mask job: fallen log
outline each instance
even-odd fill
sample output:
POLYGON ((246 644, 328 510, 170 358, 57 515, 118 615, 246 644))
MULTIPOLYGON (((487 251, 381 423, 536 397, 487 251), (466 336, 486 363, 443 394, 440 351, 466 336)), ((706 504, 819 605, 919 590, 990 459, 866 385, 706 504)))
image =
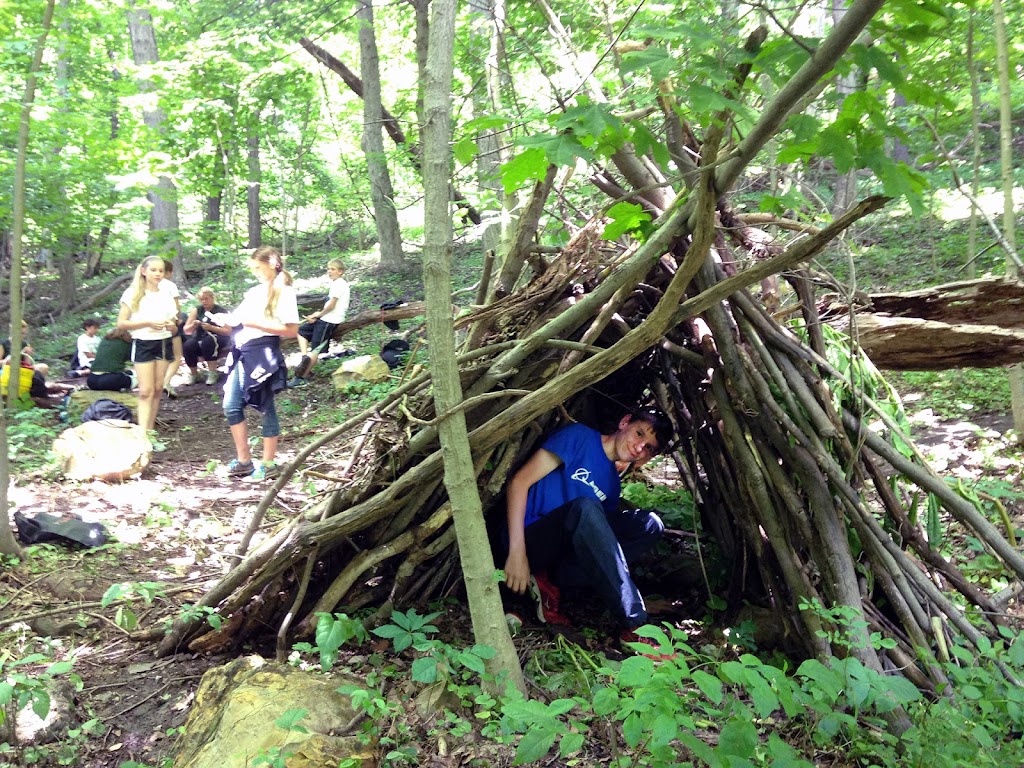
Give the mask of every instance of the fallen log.
POLYGON ((966 367, 989 368, 1024 362, 1024 282, 1002 278, 985 278, 976 280, 956 282, 919 290, 898 293, 860 294, 855 298, 852 331, 849 304, 837 301, 835 294, 824 297, 818 306, 819 316, 833 327, 853 336, 878 368, 889 370, 938 370, 966 367))

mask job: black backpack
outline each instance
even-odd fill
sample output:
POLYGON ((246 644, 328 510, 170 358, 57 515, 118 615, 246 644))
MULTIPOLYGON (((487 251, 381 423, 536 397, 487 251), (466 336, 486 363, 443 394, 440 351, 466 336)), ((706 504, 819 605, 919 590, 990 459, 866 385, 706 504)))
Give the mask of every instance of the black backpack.
POLYGON ((133 422, 132 411, 122 403, 110 399, 104 398, 98 400, 93 403, 86 409, 81 418, 82 422, 95 421, 110 419, 133 422))

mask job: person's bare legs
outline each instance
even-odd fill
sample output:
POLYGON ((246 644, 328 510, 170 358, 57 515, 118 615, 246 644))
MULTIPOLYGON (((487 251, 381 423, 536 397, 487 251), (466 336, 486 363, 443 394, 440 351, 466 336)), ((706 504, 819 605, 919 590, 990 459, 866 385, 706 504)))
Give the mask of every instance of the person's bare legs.
POLYGON ((263 458, 262 460, 265 466, 274 463, 278 441, 278 436, 272 437, 263 437, 263 458))
MULTIPOLYGON (((240 464, 246 464, 252 460, 251 451, 248 442, 248 433, 246 421, 243 421, 237 424, 230 425, 230 430, 236 452, 236 458, 240 464)), ((276 447, 276 438, 274 438, 275 442, 276 447)))
POLYGON ((296 337, 299 346, 300 352, 304 355, 308 354, 310 345, 310 341, 300 334, 296 337))
POLYGON ((162 384, 167 366, 166 361, 157 360, 144 363, 136 363, 134 367, 137 375, 139 388, 138 403, 138 423, 148 430, 155 429, 155 424, 162 392, 162 384))
POLYGON ((162 388, 170 387, 171 381, 179 369, 183 355, 183 343, 180 336, 175 335, 172 339, 173 358, 167 366, 165 374, 162 380, 162 388))

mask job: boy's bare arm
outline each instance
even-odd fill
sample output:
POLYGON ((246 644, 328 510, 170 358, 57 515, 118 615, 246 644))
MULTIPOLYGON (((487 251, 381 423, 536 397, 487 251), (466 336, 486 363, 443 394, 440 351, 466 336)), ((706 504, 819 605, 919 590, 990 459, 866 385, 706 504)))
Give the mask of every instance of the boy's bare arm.
POLYGON ((525 521, 527 498, 530 488, 542 478, 560 466, 561 462, 558 456, 544 449, 539 449, 513 477, 509 484, 506 495, 507 501, 507 517, 509 541, 509 555, 504 567, 506 584, 513 592, 523 593, 529 585, 530 569, 526 551, 525 538, 525 521))

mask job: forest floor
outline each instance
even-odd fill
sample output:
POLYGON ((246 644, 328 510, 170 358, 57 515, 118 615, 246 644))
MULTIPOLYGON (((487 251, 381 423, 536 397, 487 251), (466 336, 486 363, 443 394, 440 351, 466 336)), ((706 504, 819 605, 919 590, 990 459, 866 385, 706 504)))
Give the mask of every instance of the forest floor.
MULTIPOLYGON (((165 623, 175 617, 233 564, 232 554, 269 484, 249 484, 226 478, 220 470, 233 456, 232 443, 220 409, 218 388, 198 384, 179 388, 180 398, 162 402, 160 417, 167 450, 153 455, 153 462, 141 477, 121 484, 63 482, 36 472, 17 477, 12 500, 22 513, 74 513, 105 525, 115 543, 91 551, 52 545, 37 546, 17 565, 6 564, 0 579, 0 663, 38 653, 49 659, 71 659, 82 686, 75 694, 70 732, 51 744, 0 754, 0 766, 37 764, 116 768, 127 762, 159 767, 172 753, 177 730, 185 723, 203 672, 244 652, 273 656, 272 648, 247 648, 209 657, 186 652, 160 659, 153 654, 165 623), (110 586, 121 583, 152 585, 152 599, 131 605, 139 626, 131 633, 115 622, 115 607, 102 608, 100 602, 110 586)), ((925 414, 916 420, 917 436, 944 472, 990 492, 999 487, 1016 528, 1024 526, 1024 483, 1018 452, 1002 436, 1010 426, 1008 415, 988 415, 972 422, 934 419, 925 414)), ((286 462, 308 441, 310 413, 341 407, 323 373, 309 387, 289 391, 278 401, 283 427, 279 459, 286 462)), ((296 515, 330 485, 325 479, 307 476, 287 484, 257 535, 265 535, 287 516, 296 515)), ((681 595, 665 588, 655 606, 659 620, 679 621, 699 608, 707 597, 700 588, 681 595)), ((449 604, 438 623, 446 643, 470 645, 468 615, 460 599, 449 604)), ((526 614, 526 625, 515 639, 524 659, 552 637, 526 614)), ((566 638, 587 648, 621 656, 618 646, 601 632, 571 631, 566 638)), ((488 750, 476 739, 467 739, 465 748, 421 764, 462 765, 466 749, 488 750)), ((584 600, 567 607, 580 626, 599 620, 584 600)), ((341 465, 343 457, 323 456, 319 470, 326 475, 341 465)), ((512 753, 506 749, 493 754, 492 765, 511 765, 512 753)), ((433 746, 422 721, 412 725, 423 730, 421 748, 429 755, 433 746)), ((257 422, 250 420, 251 433, 258 434, 257 422)))

